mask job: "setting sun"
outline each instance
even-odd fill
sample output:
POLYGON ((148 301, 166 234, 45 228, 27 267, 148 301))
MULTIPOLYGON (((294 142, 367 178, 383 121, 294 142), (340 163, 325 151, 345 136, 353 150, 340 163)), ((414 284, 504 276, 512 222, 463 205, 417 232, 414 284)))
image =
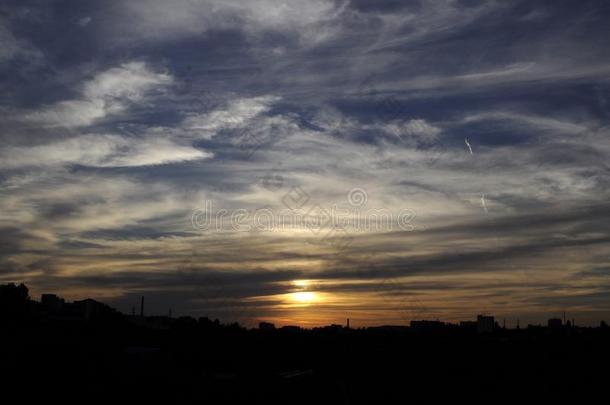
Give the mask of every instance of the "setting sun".
POLYGON ((305 303, 307 304, 315 302, 317 299, 316 293, 312 292, 308 292, 302 291, 300 292, 295 292, 290 294, 290 298, 295 302, 301 303, 305 303))

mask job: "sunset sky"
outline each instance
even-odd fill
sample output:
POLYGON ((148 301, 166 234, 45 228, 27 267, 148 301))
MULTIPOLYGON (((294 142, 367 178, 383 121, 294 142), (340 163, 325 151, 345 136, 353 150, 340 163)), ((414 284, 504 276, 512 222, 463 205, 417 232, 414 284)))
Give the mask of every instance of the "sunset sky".
POLYGON ((25 282, 35 300, 48 291, 70 300, 91 297, 129 314, 145 295, 147 314, 202 315, 252 326, 261 321, 309 326, 350 321, 353 326, 408 323, 411 319, 437 319, 454 322, 487 313, 508 324, 541 323, 564 312, 582 326, 610 318, 610 23, 610 1, 477 1, 256 0, 4 1, 0 6, 0 283, 25 282))

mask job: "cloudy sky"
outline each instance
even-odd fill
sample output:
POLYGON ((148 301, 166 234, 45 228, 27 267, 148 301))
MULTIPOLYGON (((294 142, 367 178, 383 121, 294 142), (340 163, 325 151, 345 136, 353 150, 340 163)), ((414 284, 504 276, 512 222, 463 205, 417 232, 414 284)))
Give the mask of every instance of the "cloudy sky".
POLYGON ((205 316, 252 325, 262 319, 282 324, 315 325, 351 321, 355 326, 405 323, 412 319, 462 320, 487 312, 511 325, 542 322, 564 311, 582 325, 610 318, 610 219, 609 186, 610 120, 610 4, 605 1, 477 1, 270 0, 4 1, 0 7, 0 282, 26 282, 34 298, 51 291, 70 299, 95 298, 129 313, 144 294, 148 313, 205 316))

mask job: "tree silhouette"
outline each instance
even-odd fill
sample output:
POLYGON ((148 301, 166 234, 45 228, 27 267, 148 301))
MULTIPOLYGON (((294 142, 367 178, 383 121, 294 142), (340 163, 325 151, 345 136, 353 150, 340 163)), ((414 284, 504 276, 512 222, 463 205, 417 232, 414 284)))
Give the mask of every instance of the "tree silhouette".
POLYGON ((3 321, 13 322, 17 321, 24 320, 30 315, 32 302, 29 296, 29 289, 22 283, 18 285, 14 283, 10 283, 5 285, 0 285, 0 319, 3 321))

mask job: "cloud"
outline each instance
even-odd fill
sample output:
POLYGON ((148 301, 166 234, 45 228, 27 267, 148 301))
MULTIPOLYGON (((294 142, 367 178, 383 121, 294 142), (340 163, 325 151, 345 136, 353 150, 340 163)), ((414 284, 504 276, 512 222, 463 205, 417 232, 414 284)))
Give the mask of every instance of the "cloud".
POLYGON ((161 0, 151 0, 141 4, 129 2, 121 3, 120 13, 111 26, 114 32, 133 40, 144 40, 165 41, 182 37, 197 36, 212 30, 243 29, 250 35, 262 35, 267 31, 295 35, 304 43, 317 43, 329 37, 336 30, 333 24, 343 8, 341 3, 330 0, 312 0, 307 2, 292 0, 279 2, 275 0, 254 0, 246 2, 234 0, 180 0, 171 6, 161 0))
POLYGON ((585 79, 607 81, 610 76, 610 65, 606 63, 586 66, 568 65, 557 63, 539 63, 531 62, 523 63, 519 62, 505 66, 496 67, 485 71, 474 71, 463 74, 449 75, 420 75, 404 80, 387 80, 386 83, 379 84, 377 90, 384 92, 412 92, 416 91, 423 92, 414 94, 415 98, 428 96, 437 97, 444 94, 451 94, 457 92, 479 92, 485 89, 489 90, 503 86, 532 84, 541 85, 559 80, 570 81, 576 81, 585 79))
POLYGON ((26 39, 16 37, 13 33, 10 22, 6 19, 0 16, 0 65, 19 58, 21 62, 26 62, 32 64, 37 64, 42 62, 43 54, 26 39))
POLYGON ((269 112, 273 104, 280 100, 280 97, 270 96, 259 96, 261 97, 241 98, 231 100, 222 108, 199 114, 192 114, 183 121, 181 126, 186 130, 190 131, 203 138, 210 138, 223 129, 232 129, 250 126, 253 121, 264 113, 269 112))
POLYGON ((0 62, 12 59, 19 51, 19 47, 17 39, 13 35, 6 25, 5 19, 0 19, 0 62))
POLYGON ((400 136, 404 136, 413 137, 417 139, 428 143, 437 139, 438 135, 441 133, 441 129, 429 123, 422 119, 413 119, 399 125, 395 124, 389 130, 400 136))
POLYGON ((84 27, 88 25, 92 20, 93 19, 89 16, 86 16, 79 19, 78 18, 77 24, 82 27, 84 27))
POLYGON ((106 117, 124 112, 130 105, 144 101, 148 94, 154 90, 159 91, 171 84, 173 79, 170 74, 153 72, 144 62, 130 62, 97 74, 90 80, 85 82, 80 90, 82 98, 75 100, 67 100, 43 107, 39 110, 26 113, 22 120, 29 123, 49 127, 73 127, 88 126, 106 117))
POLYGON ((90 134, 76 137, 49 144, 27 147, 10 147, 0 150, 2 157, 1 167, 5 169, 69 165, 79 165, 95 167, 128 167, 157 165, 209 158, 213 154, 185 145, 177 144, 168 139, 157 137, 144 137, 140 138, 111 135, 98 135, 90 134))
POLYGON ((572 134, 581 134, 586 131, 593 131, 593 128, 586 125, 571 122, 550 117, 545 117, 528 114, 523 114, 512 112, 507 112, 498 111, 494 112, 484 112, 471 115, 464 118, 464 123, 469 123, 488 120, 491 121, 502 121, 512 123, 517 126, 532 128, 539 131, 551 131, 555 133, 572 134))
POLYGON ((403 322, 395 309, 415 296, 442 319, 459 319, 485 307, 497 314, 541 317, 563 302, 584 314, 607 305, 609 236, 605 215, 610 190, 608 112, 609 71, 607 13, 601 2, 542 8, 538 2, 426 1, 288 1, 153 0, 101 6, 84 5, 76 11, 40 4, 0 21, 2 74, 0 104, 3 121, 0 151, 0 278, 27 282, 35 292, 56 292, 69 298, 106 297, 128 311, 133 295, 155 294, 164 313, 169 305, 186 313, 230 315, 232 309, 250 303, 254 312, 300 323, 308 315, 288 309, 282 295, 293 290, 292 280, 310 278, 326 299, 314 312, 312 324, 338 320, 347 309, 365 322, 403 322), (190 215, 208 199, 219 210, 286 210, 283 198, 295 186, 306 193, 312 206, 353 211, 347 196, 355 187, 367 191, 365 210, 415 211, 413 232, 348 229, 353 242, 341 256, 310 229, 294 227, 269 231, 233 232, 226 223, 220 232, 193 230, 190 215), (44 62, 24 73, 20 67, 30 59, 26 50, 44 49, 44 62))
MULTIPOLYGON (((59 242, 66 239, 76 241, 96 243, 82 239, 80 233, 123 228, 150 221, 151 226, 156 218, 162 218, 161 223, 176 215, 187 219, 189 210, 195 203, 194 194, 166 182, 150 181, 144 184, 128 176, 118 174, 110 175, 104 172, 88 171, 84 174, 72 171, 55 171, 51 180, 30 183, 22 186, 0 200, 1 207, 0 224, 11 224, 30 233, 44 235, 48 243, 31 246, 41 254, 54 255, 59 242)), ((185 223, 178 228, 182 231, 190 229, 185 223)), ((21 259, 31 261, 32 257, 26 255, 21 259)))

